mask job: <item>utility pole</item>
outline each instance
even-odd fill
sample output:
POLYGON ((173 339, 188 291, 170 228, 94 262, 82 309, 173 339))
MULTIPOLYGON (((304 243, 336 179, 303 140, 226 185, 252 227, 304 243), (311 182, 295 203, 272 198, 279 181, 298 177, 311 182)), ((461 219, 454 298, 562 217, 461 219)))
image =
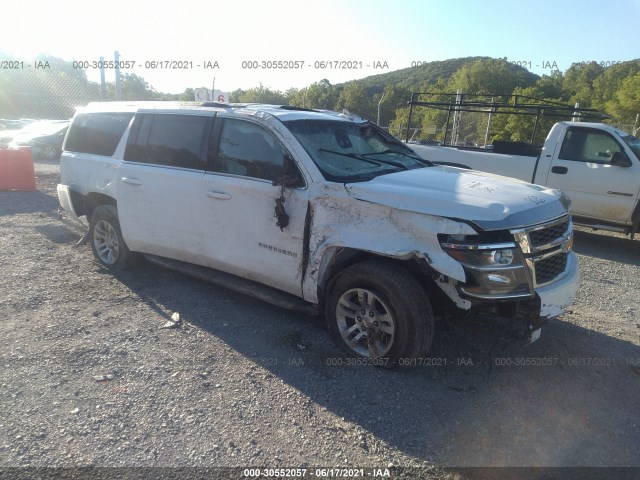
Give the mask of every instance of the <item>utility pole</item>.
POLYGON ((377 115, 377 125, 380 126, 380 124, 381 118, 380 120, 381 114, 380 112, 381 108, 381 104, 384 98, 385 94, 384 92, 378 104, 377 115))
POLYGON ((116 91, 116 101, 119 101, 121 97, 121 81, 119 65, 119 58, 120 56, 118 51, 114 51, 115 69, 116 91))
MULTIPOLYGON (((484 142, 484 146, 486 147, 488 142, 490 132, 490 128, 492 116, 493 110, 494 112, 494 107, 492 107, 489 111, 487 125, 484 142)), ((493 104, 494 100, 493 96, 491 99, 491 103, 493 104)))
POLYGON ((460 107, 462 100, 462 94, 461 90, 457 90, 454 111, 453 125, 452 140, 452 145, 457 145, 458 141, 459 129, 461 112, 460 107))
POLYGON ((100 68, 101 90, 101 101, 105 101, 106 93, 105 71, 104 66, 104 58, 102 55, 100 58, 100 68))

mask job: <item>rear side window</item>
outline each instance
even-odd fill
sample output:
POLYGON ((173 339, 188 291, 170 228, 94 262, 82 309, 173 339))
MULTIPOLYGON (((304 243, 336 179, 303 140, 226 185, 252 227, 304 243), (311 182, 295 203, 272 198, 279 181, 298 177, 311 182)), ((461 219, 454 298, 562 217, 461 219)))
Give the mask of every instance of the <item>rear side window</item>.
POLYGON ((68 151, 106 156, 112 156, 122 136, 134 114, 130 112, 126 113, 88 113, 78 114, 72 123, 63 150, 68 151))
POLYGON ((129 138, 124 159, 129 161, 193 169, 205 169, 205 154, 207 137, 211 118, 203 116, 162 114, 141 114, 135 118, 129 138))

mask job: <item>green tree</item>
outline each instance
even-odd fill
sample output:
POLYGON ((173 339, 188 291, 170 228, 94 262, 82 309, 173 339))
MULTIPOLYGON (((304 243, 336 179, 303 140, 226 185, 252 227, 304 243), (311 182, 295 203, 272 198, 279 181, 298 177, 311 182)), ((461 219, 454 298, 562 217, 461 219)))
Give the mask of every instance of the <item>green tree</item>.
POLYGON ((448 87, 452 93, 460 89, 463 93, 476 94, 510 94, 516 86, 525 87, 532 85, 535 81, 536 77, 522 67, 516 66, 502 59, 484 59, 475 61, 473 63, 464 65, 453 74, 448 83, 448 87))
POLYGON ((258 103, 278 105, 288 105, 289 101, 288 97, 280 91, 272 90, 259 83, 259 86, 245 90, 237 90, 232 93, 232 101, 242 103, 258 103))
POLYGON ((326 79, 323 80, 316 82, 305 88, 298 91, 290 100, 292 105, 293 105, 305 108, 318 109, 332 109, 338 100, 338 95, 336 88, 326 79))
POLYGON ((578 102, 582 108, 592 108, 594 101, 593 89, 595 80, 602 74, 604 70, 602 66, 595 62, 589 62, 582 64, 572 64, 570 68, 564 73, 563 86, 564 96, 572 103, 578 102))
POLYGON ((195 98, 195 90, 192 88, 186 88, 183 93, 179 94, 178 95, 176 99, 176 100, 183 101, 193 101, 195 98))
POLYGON ((341 111, 345 109, 350 112, 375 121, 376 116, 375 115, 371 100, 368 96, 363 86, 357 81, 352 81, 344 84, 334 108, 338 111, 341 111))
MULTIPOLYGON (((158 100, 162 98, 162 94, 158 92, 142 77, 135 74, 131 74, 123 73, 120 78, 120 95, 119 100, 124 101, 143 101, 158 100)), ((105 100, 109 101, 116 100, 116 82, 106 82, 106 96, 105 100)))
MULTIPOLYGON (((459 90, 465 95, 465 100, 475 100, 487 102, 493 98, 497 102, 500 98, 486 97, 486 95, 511 95, 516 87, 531 87, 538 78, 526 70, 503 59, 481 59, 464 65, 453 74, 447 83, 447 93, 454 93, 459 90)), ((455 137, 446 141, 469 142, 479 144, 484 144, 489 118, 488 114, 477 112, 461 112, 456 117, 455 137)), ((425 118, 434 117, 439 123, 443 122, 443 116, 447 112, 431 113, 425 118)), ((502 116, 496 115, 490 119, 495 125, 502 125, 502 116)), ((454 130, 454 117, 452 113, 449 125, 453 136, 454 130)), ((446 116, 444 121, 446 125, 446 116)))
MULTIPOLYGON (((91 101, 100 100, 100 89, 96 83, 88 82, 84 71, 73 67, 72 62, 68 62, 58 58, 49 56, 40 56, 28 62, 34 65, 30 68, 5 70, 0 70, 0 117, 16 118, 23 117, 61 119, 70 118, 73 114, 76 106, 85 104, 91 101)), ((16 60, 10 57, 4 57, 3 60, 16 60)))
POLYGON ((294 105, 293 100, 294 102, 294 100, 298 94, 299 90, 296 88, 291 88, 287 89, 284 94, 287 99, 287 104, 290 105, 294 105))
MULTIPOLYGON (((390 125, 390 132, 395 135, 405 139, 407 135, 407 127, 410 126, 409 137, 415 140, 423 140, 427 139, 434 140, 443 138, 444 129, 446 125, 447 112, 445 111, 416 106, 411 110, 411 121, 409 126, 409 115, 410 111, 407 106, 399 106, 395 112, 395 117, 390 125)), ((430 101, 443 100, 440 94, 448 93, 447 83, 443 78, 434 83, 428 82, 424 82, 416 89, 426 93, 416 97, 413 100, 422 101, 430 101)), ((411 99, 411 95, 405 87, 406 97, 405 104, 411 99)), ((398 102, 402 97, 397 97, 398 102)))
POLYGON ((186 88, 183 93, 173 94, 163 93, 159 94, 159 100, 174 101, 192 102, 195 98, 195 92, 193 88, 186 88))
POLYGON ((626 79, 640 72, 640 60, 633 60, 605 68, 602 74, 593 80, 593 107, 602 110, 606 110, 606 104, 614 99, 618 91, 622 86, 626 79))
MULTIPOLYGON (((397 115, 396 111, 408 110, 408 103, 411 97, 411 90, 401 85, 387 84, 384 89, 382 95, 374 99, 374 104, 379 110, 380 115, 379 123, 383 128, 387 128, 391 131, 391 125, 397 115)), ((393 134, 397 135, 397 132, 392 132, 393 134)), ((376 112, 376 122, 378 115, 376 112)))
POLYGON ((240 89, 237 89, 231 92, 230 93, 230 99, 229 99, 231 103, 236 103, 240 102, 239 98, 240 99, 244 93, 244 90, 240 89))
POLYGON ((636 73, 635 75, 627 77, 615 94, 614 98, 607 102, 606 106, 606 110, 615 116, 618 120, 629 123, 635 122, 636 115, 640 114, 640 73, 636 73))
POLYGON ((559 70, 555 70, 549 75, 544 75, 537 80, 535 84, 535 92, 540 98, 553 99, 556 101, 568 101, 568 98, 564 98, 563 85, 564 75, 559 70))

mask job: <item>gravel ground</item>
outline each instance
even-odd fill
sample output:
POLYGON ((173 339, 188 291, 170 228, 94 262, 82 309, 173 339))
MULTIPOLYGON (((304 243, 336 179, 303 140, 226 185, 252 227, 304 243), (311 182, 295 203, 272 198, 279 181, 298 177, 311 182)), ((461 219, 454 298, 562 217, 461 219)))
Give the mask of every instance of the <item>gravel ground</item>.
POLYGON ((410 478, 467 478, 478 474, 451 467, 498 466, 640 466, 640 405, 640 329, 638 293, 640 285, 640 243, 618 235, 579 229, 574 243, 581 260, 582 284, 574 310, 544 327, 541 340, 527 347, 495 341, 500 332, 490 324, 470 323, 437 332, 430 365, 397 371, 346 364, 348 359, 332 344, 322 321, 278 308, 150 264, 114 276, 94 262, 89 245, 75 247, 83 232, 59 218, 55 186, 59 180, 56 162, 36 163, 38 192, 0 192, 0 316, 2 323, 0 386, 0 475, 8 478, 19 473, 6 467, 305 467, 357 467, 389 469, 392 479, 408 473, 398 467, 416 467, 410 478))

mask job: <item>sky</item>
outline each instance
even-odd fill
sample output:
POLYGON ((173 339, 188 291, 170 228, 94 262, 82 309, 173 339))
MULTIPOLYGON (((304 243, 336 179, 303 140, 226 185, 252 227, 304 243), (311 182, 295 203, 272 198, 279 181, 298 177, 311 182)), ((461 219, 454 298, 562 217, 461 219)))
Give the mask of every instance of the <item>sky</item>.
MULTIPOLYGON (((167 3, 129 0, 90 1, 62 0, 55 1, 9 0, 3 4, 4 21, 0 33, 0 52, 28 61, 39 54, 48 54, 71 61, 87 62, 91 65, 102 57, 111 61, 117 49, 121 61, 131 62, 122 72, 140 75, 159 92, 181 93, 187 88, 207 87, 225 91, 263 86, 275 90, 304 87, 323 78, 334 84, 413 66, 417 63, 471 56, 487 56, 517 62, 539 75, 550 73, 552 69, 566 70, 572 63, 594 61, 607 65, 640 57, 640 0, 342 0, 217 0, 167 3)), ((99 70, 91 68, 86 71, 89 79, 99 81, 99 70)), ((113 81, 116 73, 108 68, 105 80, 113 81)))

